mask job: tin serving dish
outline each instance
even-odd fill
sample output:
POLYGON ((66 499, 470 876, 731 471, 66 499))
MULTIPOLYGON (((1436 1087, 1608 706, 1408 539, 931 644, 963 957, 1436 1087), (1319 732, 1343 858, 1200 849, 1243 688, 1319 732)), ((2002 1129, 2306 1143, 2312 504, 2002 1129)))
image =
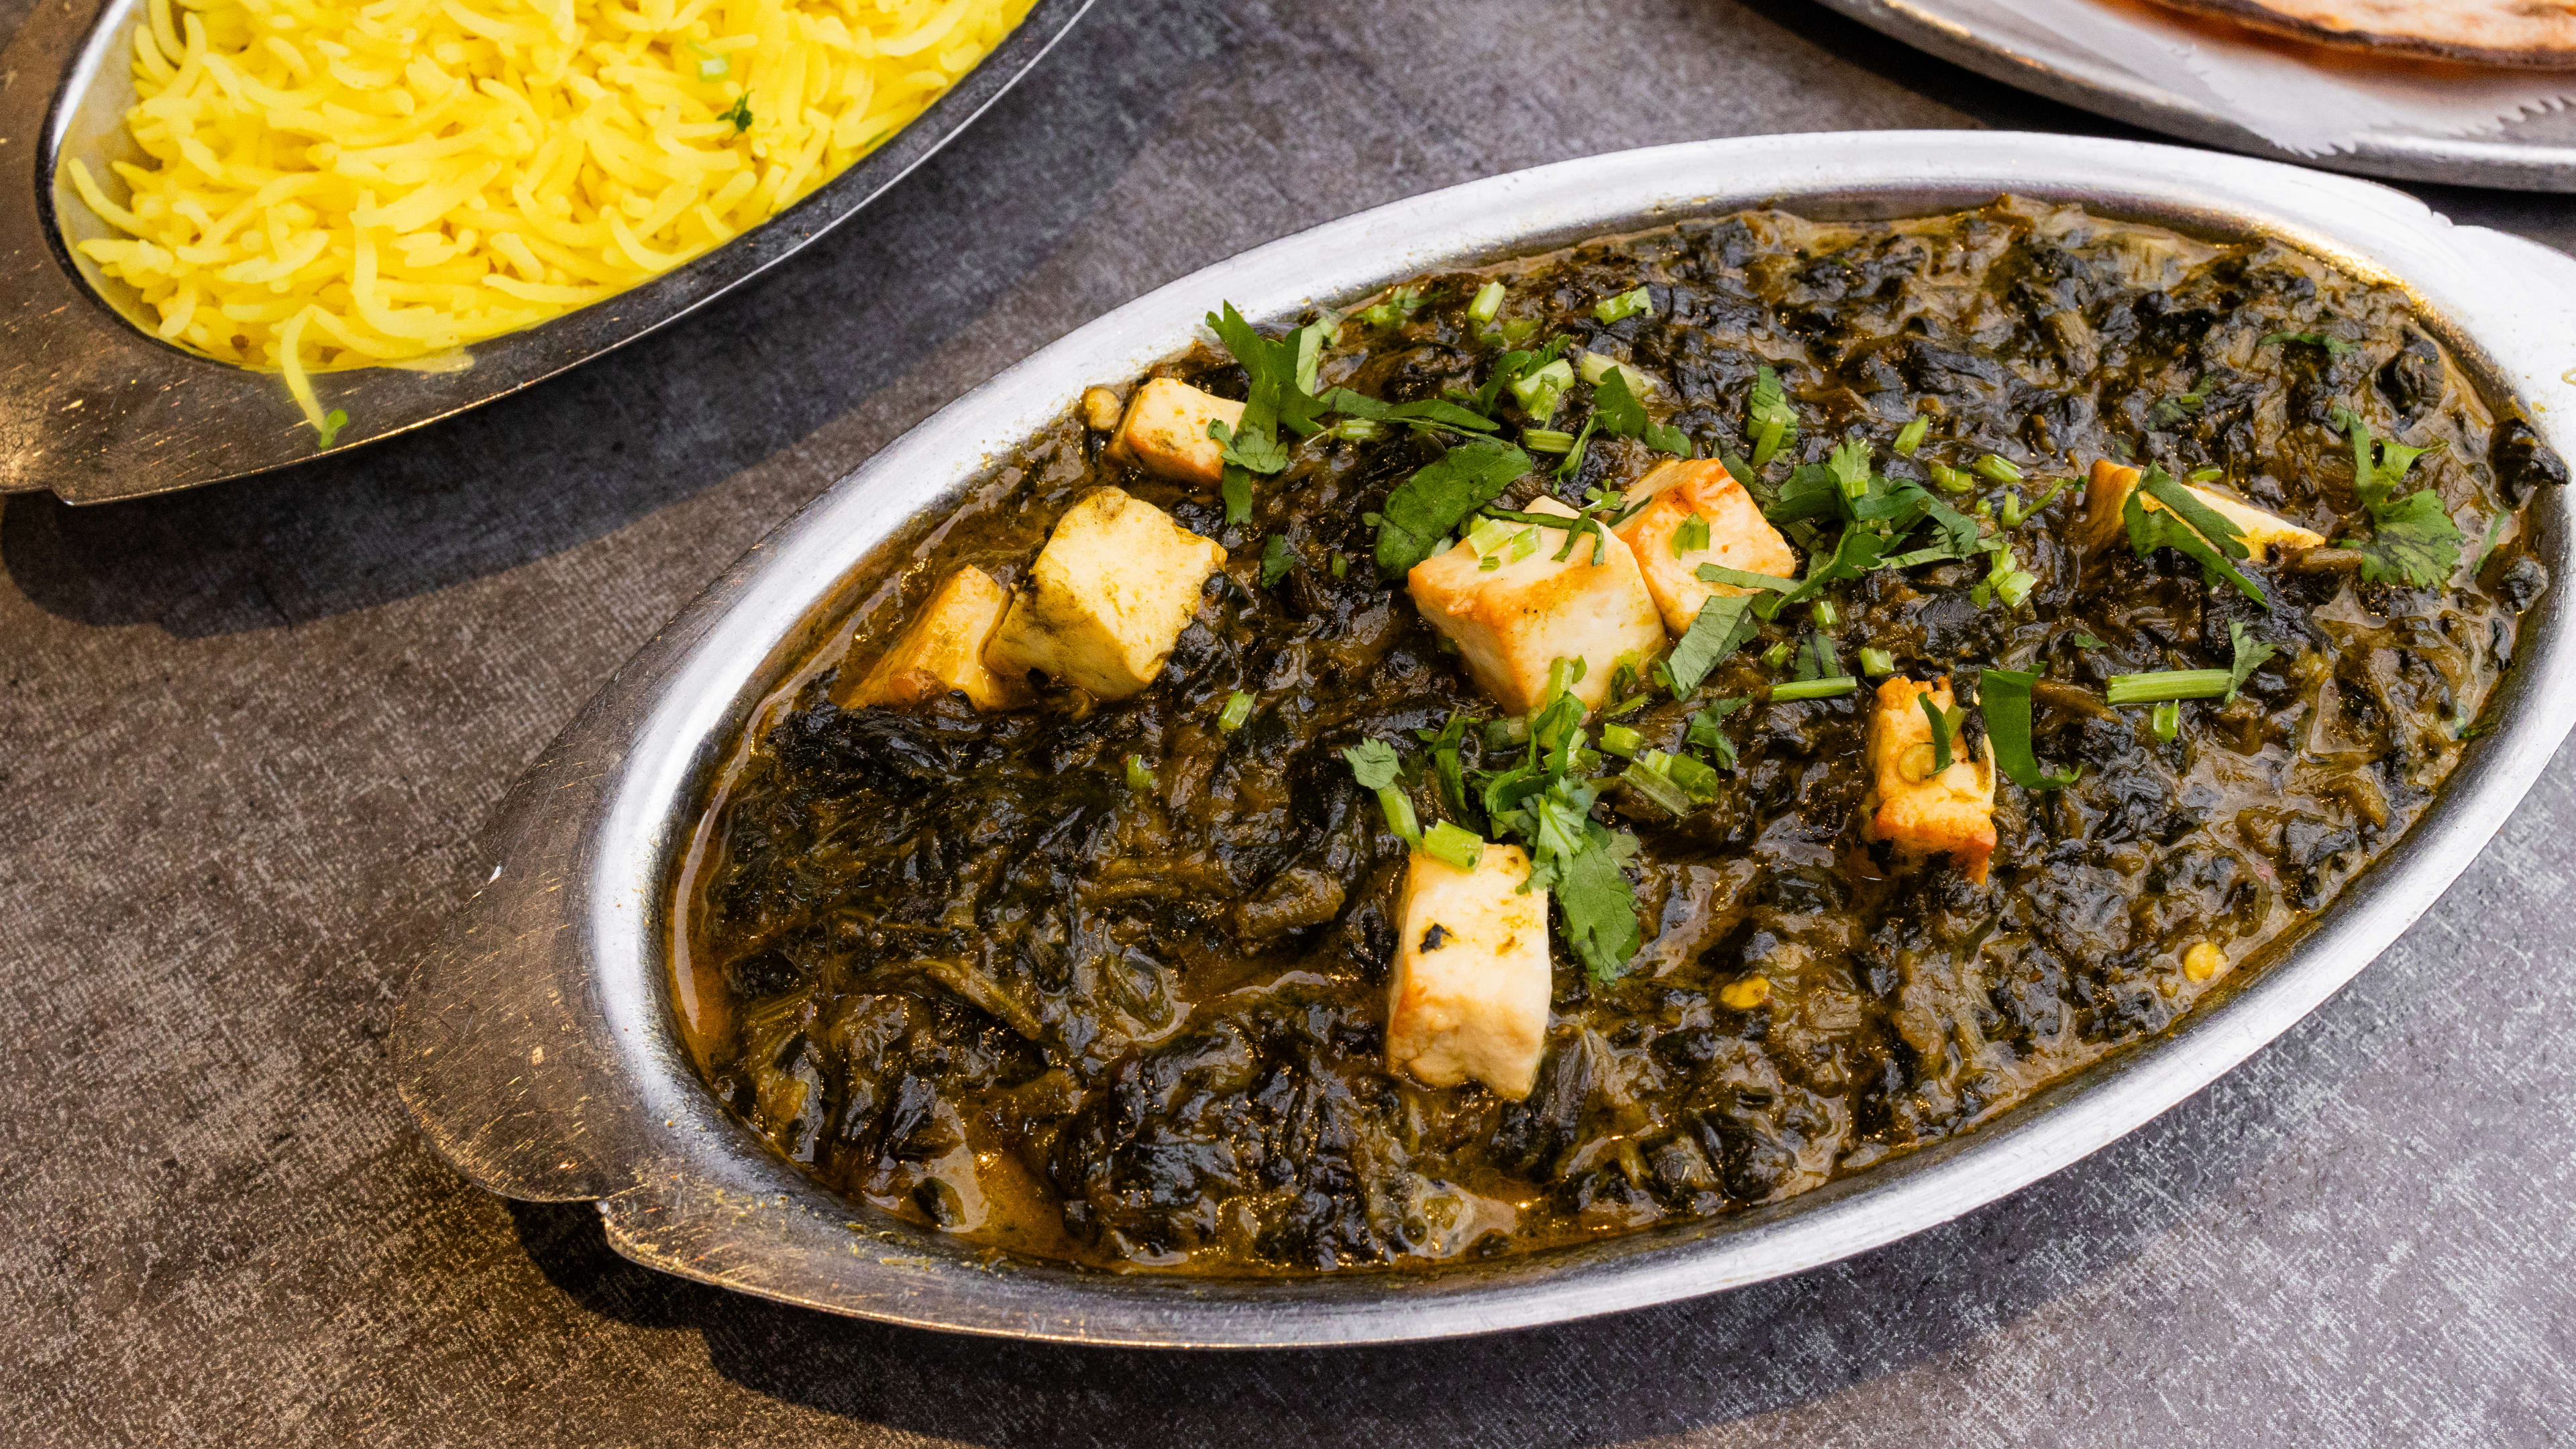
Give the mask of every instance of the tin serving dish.
MULTIPOLYGON (((0 58, 0 493, 46 489, 75 504, 136 497, 253 474, 314 458, 317 438, 278 376, 217 361, 160 341, 141 320, 140 301, 65 244, 109 234, 64 180, 62 161, 74 156, 102 177, 110 162, 138 155, 122 123, 135 98, 129 49, 143 0, 43 0, 0 58)), ((557 319, 472 346, 468 366, 435 371, 382 366, 312 374, 321 405, 349 416, 335 451, 410 430, 520 390, 653 331, 783 261, 878 197, 967 126, 1030 69, 1089 8, 1093 0, 1038 0, 1021 25, 955 86, 891 140, 778 217, 642 285, 557 319)))
MULTIPOLYGON (((2493 404, 2518 399, 2554 448, 2576 450, 2566 373, 2576 358, 2576 262, 2526 241, 2451 224, 2394 190, 2270 163, 2111 140, 1953 132, 1771 137, 1634 151, 1497 177, 1352 216, 1207 268, 1093 322, 951 404, 835 485, 733 567, 609 683, 518 785, 501 809, 488 880, 405 999, 396 1055, 405 1101, 440 1150, 483 1187, 526 1200, 595 1200, 615 1248, 646 1266, 784 1301, 909 1325, 1087 1343, 1217 1347, 1397 1341, 1516 1328, 1703 1294, 1819 1265, 1948 1220, 2075 1161, 2187 1097, 2293 1024, 2357 973, 2459 875, 2551 757, 2576 707, 2576 625, 2554 589, 2525 616, 2521 660, 2490 706, 2492 722, 2417 826, 2287 947, 2156 1037, 2048 1090, 1989 1126, 1774 1206, 1555 1251, 1424 1272, 1258 1281, 1128 1275, 1002 1258, 817 1188, 724 1111, 693 1072, 678 1035, 669 966, 671 884, 714 775, 758 700, 858 606, 874 566, 900 555, 991 464, 1072 406, 1086 384, 1118 382, 1185 348, 1219 297, 1272 322, 1415 275, 1764 203, 1832 219, 1913 215, 1979 205, 2007 191, 2206 234, 2281 237, 2360 276, 2401 283, 2493 404)), ((2529 513, 2534 553, 2563 579, 2571 567, 2567 498, 2547 489, 2529 513)))

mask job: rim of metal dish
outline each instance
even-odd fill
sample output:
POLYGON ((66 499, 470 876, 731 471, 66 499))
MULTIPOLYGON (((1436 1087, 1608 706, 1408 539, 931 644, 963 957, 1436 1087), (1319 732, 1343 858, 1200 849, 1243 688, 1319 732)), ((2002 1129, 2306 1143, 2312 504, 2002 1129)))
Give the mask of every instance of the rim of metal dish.
MULTIPOLYGON (((1982 1129, 1778 1205, 1562 1251, 1433 1271, 1258 1282, 1139 1276, 1002 1260, 829 1195, 770 1153, 715 1103, 680 1051, 669 995, 666 888, 714 770, 753 703, 858 601, 852 574, 895 555, 916 525, 1095 382, 1121 381, 1191 342, 1202 314, 1221 298, 1271 321, 1435 267, 1490 261, 1601 234, 1770 202, 1825 216, 1910 215, 2018 192, 2205 232, 2276 235, 2368 277, 2401 279, 2493 400, 2522 399, 2553 446, 2576 452, 2561 372, 2576 350, 2576 261, 2500 233, 2453 227, 2410 198, 2379 186, 2263 162, 2122 141, 1944 131, 1757 138, 1632 151, 1497 177, 1354 215, 1214 265, 1098 319, 957 400, 841 480, 734 566, 615 677, 512 792, 492 843, 493 875, 405 1000, 396 1053, 405 1101, 440 1150, 483 1186, 524 1199, 596 1199, 617 1250, 652 1267, 784 1301, 921 1327, 1088 1343, 1220 1347, 1400 1341, 1531 1326, 1682 1298, 1798 1271, 1883 1244, 1997 1199, 2132 1130, 2214 1079, 2337 990, 2442 892, 2521 798, 2576 714, 2576 641, 2555 589, 2527 616, 2521 660, 2441 801, 2295 945, 2164 1035, 2060 1085, 1982 1129)), ((2537 554, 2563 577, 2568 559, 2567 502, 2553 490, 2532 506, 2537 554)))
MULTIPOLYGON (((319 457, 315 436, 277 376, 214 360, 165 342, 136 317, 130 294, 68 248, 65 231, 105 234, 63 180, 61 158, 78 154, 103 178, 107 159, 130 148, 120 121, 133 87, 123 56, 143 0, 55 0, 36 9, 0 56, 0 195, 22 199, 0 207, 0 493, 48 489, 74 504, 143 496, 266 472, 319 457)), ((466 348, 463 368, 373 367, 312 374, 322 405, 349 415, 334 455, 507 396, 615 349, 684 316, 787 259, 875 200, 975 121, 1039 61, 1088 10, 1094 0, 1037 0, 1018 27, 950 90, 885 144, 781 214, 675 269, 588 308, 466 348)))
POLYGON ((2576 146, 2436 136, 2375 135, 2351 150, 2309 155, 2283 150, 2228 115, 2158 86, 2078 46, 2052 47, 1990 37, 1940 0, 1821 0, 1829 7, 1902 42, 2000 82, 2088 111, 2162 133, 2255 156, 2375 177, 2542 192, 2576 191, 2576 146))

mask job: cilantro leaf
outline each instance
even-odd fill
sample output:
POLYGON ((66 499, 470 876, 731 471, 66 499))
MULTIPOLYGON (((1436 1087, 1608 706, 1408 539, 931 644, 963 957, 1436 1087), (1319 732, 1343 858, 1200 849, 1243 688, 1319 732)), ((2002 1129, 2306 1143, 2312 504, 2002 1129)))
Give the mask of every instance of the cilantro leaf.
POLYGON ((1988 668, 1978 674, 1977 691, 1990 749, 1997 766, 2026 791, 2062 789, 2076 779, 2076 771, 2051 776, 2040 767, 2033 750, 2031 689, 2038 676, 2034 673, 1988 668))
POLYGON ((1832 555, 1827 558, 1810 557, 1808 570, 1796 588, 1786 593, 1765 598, 1766 617, 1776 617, 1779 611, 1816 595, 1830 582, 1855 578, 1877 565, 1889 544, 1889 537, 1855 523, 1845 529, 1832 555))
POLYGON ((1249 384, 1242 418, 1231 430, 1227 459, 1258 473, 1275 473, 1286 468, 1288 453, 1278 442, 1275 429, 1284 424, 1301 436, 1318 432, 1323 405, 1305 387, 1330 328, 1321 323, 1298 329, 1282 340, 1264 337, 1229 301, 1204 321, 1247 374, 1249 384))
POLYGON ((1259 572, 1261 586, 1265 588, 1275 587, 1298 562, 1284 534, 1271 534, 1265 542, 1259 572))
POLYGON ((1401 772, 1401 759, 1393 745, 1385 740, 1369 739, 1342 751, 1343 756, 1352 769, 1357 782, 1362 788, 1374 791, 1389 788, 1396 784, 1401 772))
POLYGON ((1705 750, 1721 769, 1734 769, 1737 759, 1735 749, 1722 728, 1722 720, 1749 702, 1744 697, 1713 700, 1708 706, 1691 717, 1684 741, 1690 747, 1705 750))
POLYGON ((1603 374, 1595 389, 1593 420, 1605 432, 1643 441, 1651 448, 1690 459, 1696 452, 1687 435, 1673 427, 1652 422, 1627 380, 1627 369, 1614 366, 1603 374))
POLYGON ((1676 643, 1665 661, 1675 699, 1687 698, 1717 665, 1725 661, 1754 636, 1759 626, 1752 612, 1753 595, 1713 595, 1704 603, 1687 631, 1676 643))
POLYGON ((1532 468, 1530 457, 1519 448, 1490 439, 1476 438, 1461 442, 1397 486, 1383 505, 1375 552, 1376 564, 1389 575, 1401 575, 1429 556, 1441 540, 1472 512, 1495 498, 1532 468))
POLYGON ((2253 637, 2251 631, 2242 621, 2231 621, 2230 628, 2232 659, 2228 683, 2221 705, 2232 703, 2254 671, 2279 652, 2277 647, 2253 637))
POLYGON ((2366 542, 2344 540, 2340 544, 2363 554, 2362 575, 2365 581, 2435 587, 2445 583, 2461 562, 2463 538, 2433 489, 2424 489, 2399 497, 2397 491, 2418 459, 2431 450, 2374 438, 2366 422, 2353 412, 2339 409, 2338 420, 2351 439, 2354 467, 2354 493, 2373 519, 2373 538, 2366 542))
POLYGON ((1634 892, 1621 867, 1639 850, 1636 838, 1625 832, 1614 832, 1586 816, 1582 817, 1582 844, 1574 853, 1556 853, 1553 885, 1567 944, 1596 983, 1615 979, 1642 946, 1634 892))
POLYGON ((2432 489, 2425 489, 2408 495, 2396 503, 2372 510, 2375 524, 2372 538, 2366 542, 2343 540, 2342 546, 2357 549, 2362 555, 2361 575, 2369 583, 2404 583, 2428 589, 2446 583, 2461 560, 2464 538, 2432 489))

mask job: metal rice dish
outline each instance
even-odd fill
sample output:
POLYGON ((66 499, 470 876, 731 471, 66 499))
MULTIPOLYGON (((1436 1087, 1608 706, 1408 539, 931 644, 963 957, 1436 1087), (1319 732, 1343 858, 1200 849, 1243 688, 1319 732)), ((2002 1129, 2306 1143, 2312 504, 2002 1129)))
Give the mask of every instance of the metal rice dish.
MULTIPOLYGON (((500 813, 482 889, 411 984, 397 1032, 401 1094, 430 1138, 469 1178, 497 1193, 530 1200, 595 1200, 616 1250, 649 1267, 783 1301, 922 1327, 1083 1343, 1215 1347, 1403 1341, 1526 1327, 1704 1294, 1825 1264, 1945 1221, 2072 1163, 2183 1100, 2291 1026, 2360 971, 2466 868, 2548 761, 2576 713, 2576 620, 2556 588, 2525 614, 2522 658, 2491 705, 2493 722, 2417 826, 2288 947, 2165 1032, 2045 1092, 1990 1125, 1772 1206, 1586 1245, 1426 1273, 1370 1272, 1300 1280, 1168 1279, 1005 1259, 829 1194, 768 1150, 701 1085, 679 1041, 667 958, 672 880, 713 776, 754 703, 860 601, 853 573, 901 555, 984 469, 1072 407, 1085 385, 1121 381, 1187 346, 1220 298, 1267 322, 1440 267, 1476 265, 1604 234, 1767 203, 1843 220, 1918 214, 1982 204, 2007 191, 2207 234, 2278 236, 2365 278, 2398 280, 2492 402, 2519 397, 2552 447, 2576 450, 2576 260, 2494 231, 2454 227, 2413 199, 2376 185, 2266 162, 2128 142, 2017 134, 1930 132, 1765 137, 1632 151, 1496 177, 1355 215, 1210 266, 1094 321, 946 407, 827 491, 734 566, 620 671, 518 784, 500 813)), ((2545 490, 2530 514, 2535 554, 2563 580, 2572 574, 2566 490, 2545 490)))
MULTIPOLYGON (((316 439, 280 377, 204 357, 154 337, 131 288, 106 277, 66 244, 109 234, 63 178, 62 160, 74 156, 103 176, 110 161, 139 155, 122 123, 135 97, 128 57, 143 0, 44 0, 0 57, 0 493, 47 489, 76 505, 149 495, 266 471, 317 457, 316 439)), ((966 127, 1036 63, 1089 8, 1093 0, 1039 0, 1018 28, 922 115, 879 148, 781 215, 665 274, 579 311, 471 346, 469 366, 453 370, 378 367, 311 374, 323 407, 344 409, 350 420, 335 451, 410 430, 522 389, 657 329, 779 263, 869 203, 966 127)))
MULTIPOLYGON (((2377 134, 2349 151, 2304 156, 2277 148, 2218 105, 2159 86, 2112 64, 2081 44, 2057 40, 2036 27, 2008 38, 1992 33, 1987 7, 1950 0, 1823 0, 1824 4, 1895 39, 1992 79, 2114 119, 2203 144, 2326 168, 2388 178, 2547 192, 2576 192, 2576 144, 2497 137, 2377 134)), ((2041 6, 2093 7, 2096 0, 2040 0, 2041 6)))

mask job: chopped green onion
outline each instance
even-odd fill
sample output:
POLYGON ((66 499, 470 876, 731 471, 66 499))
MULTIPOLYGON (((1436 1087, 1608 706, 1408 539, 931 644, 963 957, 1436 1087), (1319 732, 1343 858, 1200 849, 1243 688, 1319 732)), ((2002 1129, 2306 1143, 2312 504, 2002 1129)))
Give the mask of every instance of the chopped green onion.
POLYGON ((1398 288, 1384 301, 1361 310, 1353 315, 1364 325, 1376 328, 1386 328, 1401 324, 1423 305, 1424 299, 1410 288, 1398 288))
POLYGON ((2170 742, 2178 737, 2180 722, 2180 702, 2170 700, 2157 705, 2152 716, 2152 727, 2154 735, 2159 741, 2170 742))
POLYGON ((1653 696, 1649 693, 1640 692, 1629 696, 1605 707, 1602 712, 1605 717, 1616 718, 1632 712, 1650 701, 1653 696))
POLYGON ((1975 472, 1994 482, 2006 484, 2020 482, 2023 476, 2021 469, 2009 460, 1993 453, 1988 453, 1979 458, 1973 466, 1975 472))
POLYGON ((2195 484, 2214 482, 2223 480, 2225 476, 2224 467, 2210 466, 2193 470, 2187 474, 2186 481, 2195 484))
POLYGON ((1857 653, 1862 674, 1871 677, 1883 677, 1895 673, 1895 665, 1890 653, 1886 650, 1870 647, 1863 647, 1857 653))
POLYGON ((1332 577, 1338 580, 1347 577, 1349 561, 1346 555, 1337 550, 1330 555, 1329 570, 1332 577))
POLYGON ((1964 472, 1936 462, 1925 465, 1931 480, 1944 491, 1956 494, 1972 491, 1976 486, 1974 480, 1964 472))
POLYGON ((1231 693, 1218 718, 1218 724, 1221 731, 1230 733, 1240 729, 1249 719, 1256 703, 1255 696, 1247 692, 1237 691, 1231 693))
MULTIPOLYGON (((349 417, 344 409, 334 408, 327 412, 317 430, 317 448, 327 450, 334 446, 340 433, 348 425, 349 417)), ((2493 529, 2490 533, 2490 548, 2492 545, 2493 529)))
POLYGON ((1499 322, 1496 330, 1501 340, 1508 344, 1516 344, 1525 340, 1537 332, 1542 325, 1539 318, 1518 318, 1499 322))
POLYGON ((1631 291, 1597 302, 1593 310, 1596 319, 1605 326, 1651 308, 1651 299, 1648 287, 1640 286, 1631 291))
POLYGON ((1693 513, 1676 527, 1670 544, 1672 555, 1677 561, 1692 552, 1706 549, 1710 542, 1710 524, 1704 516, 1693 513))
POLYGON ((1857 680, 1849 675, 1803 681, 1788 682, 1772 685, 1769 697, 1774 701, 1795 701, 1836 697, 1852 693, 1857 687, 1857 680))
POLYGON ((1912 457, 1928 434, 1930 418, 1918 416, 1907 424, 1899 433, 1893 444, 1893 451, 1900 457, 1912 457))
POLYGON ((1575 435, 1565 431, 1533 428, 1524 430, 1521 436, 1522 446, 1530 452, 1561 455, 1570 451, 1575 441, 1575 435))
POLYGON ((1479 325, 1492 323, 1498 315, 1506 295, 1505 285, 1500 280, 1491 280, 1484 284, 1474 296, 1467 311, 1469 318, 1479 325))
POLYGON ((1376 791, 1386 823, 1391 832, 1409 843, 1419 841, 1421 837, 1418 819, 1410 799, 1400 787, 1389 785, 1376 791))
POLYGON ((1714 801, 1720 782, 1717 769, 1688 755, 1661 755, 1660 760, 1664 773, 1697 801, 1714 801))
POLYGON ((1543 423, 1554 415, 1564 392, 1574 382, 1574 370, 1568 362, 1561 358, 1514 379, 1507 386, 1526 414, 1534 421, 1543 423))
POLYGON ((1784 640, 1776 643, 1764 652, 1761 657, 1766 666, 1776 671, 1786 665, 1791 655, 1792 645, 1789 641, 1784 640))
POLYGON ((1387 428, 1383 423, 1370 419, 1347 417, 1332 423, 1330 430, 1335 437, 1346 441, 1361 442, 1373 441, 1385 435, 1387 428))
POLYGON ((1643 398, 1653 390, 1655 384, 1637 368, 1601 354, 1586 351, 1577 358, 1575 364, 1579 374, 1586 383, 1598 387, 1615 372, 1634 398, 1643 398))
POLYGON ((1755 447, 1751 464, 1757 469, 1767 464, 1796 435, 1798 424, 1797 415, 1786 399, 1785 391, 1776 372, 1767 366, 1757 368, 1756 381, 1748 401, 1748 434, 1755 447))
POLYGON ((2221 697, 2227 693, 2232 683, 2231 671, 2222 669, 2165 671, 2113 676, 2108 683, 2106 699, 2112 705, 2142 704, 2176 700, 2221 697))
POLYGON ((1839 613, 1831 600, 1819 598, 1811 608, 1811 617, 1816 629, 1830 631, 1836 628, 1839 622, 1839 613))
POLYGON ((2008 489, 2003 496, 1995 516, 2003 528, 2017 527, 2025 517, 2023 504, 2017 490, 2008 489))
POLYGON ((1606 752, 1624 757, 1634 757, 1643 745, 1643 738, 1639 731, 1629 726, 1613 723, 1604 726, 1601 733, 1601 748, 1606 752))
POLYGON ((1422 851, 1460 870, 1474 870, 1480 862, 1486 842, 1479 836, 1453 823, 1444 821, 1434 825, 1420 837, 1419 847, 1422 851))
POLYGON ((1674 758, 1659 751, 1649 751, 1642 755, 1621 773, 1620 779, 1638 793, 1678 816, 1686 814, 1693 804, 1688 795, 1667 772, 1664 764, 1674 758))
POLYGON ((699 60, 697 67, 697 76, 702 81, 714 81, 724 77, 730 73, 730 58, 721 54, 699 60))
POLYGON ((1155 788, 1155 776, 1142 755, 1131 753, 1125 757, 1124 766, 1125 782, 1130 790, 1141 793, 1148 792, 1155 788))

